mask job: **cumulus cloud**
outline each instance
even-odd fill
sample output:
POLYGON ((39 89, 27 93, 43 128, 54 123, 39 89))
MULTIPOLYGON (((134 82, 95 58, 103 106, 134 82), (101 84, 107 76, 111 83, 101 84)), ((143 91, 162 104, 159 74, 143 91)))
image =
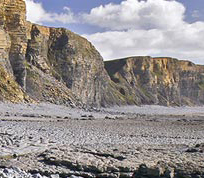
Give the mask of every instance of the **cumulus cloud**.
POLYGON ((126 0, 118 4, 109 4, 92 9, 89 14, 84 14, 83 16, 86 22, 101 27, 106 28, 106 32, 98 33, 90 35, 83 35, 92 42, 101 53, 105 60, 130 56, 140 55, 163 56, 167 56, 191 60, 197 63, 204 63, 204 40, 204 22, 187 23, 184 19, 185 11, 185 7, 180 3, 176 1, 158 0, 149 0, 145 1, 133 0, 126 0))
POLYGON ((26 0, 27 10, 27 19, 33 22, 42 24, 47 22, 67 24, 72 23, 84 23, 84 25, 88 24, 97 26, 102 28, 104 32, 92 34, 84 34, 83 36, 93 43, 102 55, 105 60, 130 56, 144 55, 157 56, 166 56, 175 57, 181 59, 188 59, 198 63, 204 64, 204 39, 204 22, 200 22, 198 21, 191 24, 185 21, 185 8, 183 4, 173 0, 124 0, 119 4, 115 4, 111 3, 91 9, 89 13, 73 14, 71 10, 67 7, 64 8, 62 13, 55 13, 47 12, 43 7, 41 3, 37 3, 32 0, 26 0))
POLYGON ((199 23, 191 24, 187 24, 183 26, 183 28, 168 30, 150 29, 152 30, 139 30, 117 31, 111 31, 102 33, 98 33, 90 35, 83 35, 91 41, 92 41, 99 51, 101 51, 102 56, 106 59, 111 59, 124 57, 138 55, 164 56, 168 56, 183 59, 189 59, 193 60, 197 62, 203 63, 204 55, 203 48, 204 50, 204 42, 200 39, 204 39, 204 23, 199 23))
POLYGON ((85 22, 90 24, 99 26, 105 28, 115 30, 140 29, 150 29, 154 28, 158 29, 174 28, 182 23, 184 17, 185 7, 180 3, 175 1, 155 0, 140 1, 136 0, 127 0, 120 3, 122 4, 108 4, 104 6, 100 6, 92 9, 89 14, 84 14, 83 17, 85 22))
POLYGON ((33 0, 25 0, 27 9, 27 20, 33 22, 33 23, 37 23, 42 24, 46 22, 57 23, 57 22, 60 23, 67 24, 71 23, 75 23, 76 21, 74 14, 71 12, 70 8, 66 7, 64 7, 63 12, 58 14, 59 13, 54 13, 48 12, 44 9, 41 3, 34 2, 33 0))

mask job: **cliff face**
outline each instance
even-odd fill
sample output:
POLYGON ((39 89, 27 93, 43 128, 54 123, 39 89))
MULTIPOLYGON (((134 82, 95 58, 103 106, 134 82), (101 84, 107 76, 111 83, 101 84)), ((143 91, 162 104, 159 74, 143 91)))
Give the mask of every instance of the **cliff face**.
POLYGON ((162 58, 140 57, 132 57, 129 58, 105 62, 105 67, 114 82, 120 87, 119 89, 122 94, 127 98, 142 104, 150 104, 173 105, 181 105, 204 104, 204 66, 199 66, 192 63, 188 61, 180 61, 176 59, 170 58, 162 58))
POLYGON ((23 62, 25 59, 26 40, 25 31, 25 6, 24 1, 18 1, 0 0, 0 100, 9 100, 15 102, 23 101, 24 100, 29 100, 25 93, 19 85, 20 84, 23 88, 24 86, 25 72, 25 68, 23 62))
POLYGON ((2 66, 17 83, 20 90, 26 93, 35 100, 40 101, 47 101, 59 104, 64 104, 74 106, 78 105, 93 106, 99 107, 114 104, 125 104, 125 98, 115 89, 115 85, 110 79, 104 68, 103 59, 95 48, 85 39, 75 34, 68 30, 61 28, 50 28, 37 25, 26 22, 25 18, 26 10, 24 0, 0 0, 0 22, 1 26, 0 33, 0 45, 1 49, 0 54, 3 60, 2 66))
POLYGON ((3 24, 5 31, 9 34, 11 42, 11 44, 9 52, 9 58, 13 71, 14 74, 19 85, 24 88, 25 86, 26 71, 24 66, 25 56, 27 45, 26 28, 25 24, 26 22, 26 18, 25 14, 26 14, 25 2, 22 0, 16 0, 12 1, 8 0, 1 0, 1 4, 3 4, 3 24))
MULTIPOLYGON (((29 31, 30 36, 28 42, 26 57, 27 61, 31 66, 35 67, 34 74, 37 70, 43 72, 43 76, 47 75, 57 81, 64 85, 68 92, 72 94, 86 106, 95 106, 97 107, 104 106, 112 102, 120 104, 122 101, 116 96, 114 96, 115 92, 111 85, 111 81, 104 68, 103 59, 90 42, 83 38, 75 34, 68 30, 61 28, 50 28, 32 24, 27 24, 29 31)), ((30 75, 30 70, 28 67, 27 72, 28 72, 27 79, 27 91, 32 94, 29 90, 33 90, 33 83, 30 81, 33 79, 33 75, 30 75)), ((32 97, 36 97, 33 94, 32 97)), ((41 83, 40 81, 36 83, 41 83)))
POLYGON ((105 62, 106 71, 104 67, 104 63, 102 58, 98 52, 90 42, 66 29, 60 28, 50 28, 41 26, 27 22, 25 17, 26 11, 24 0, 0 0, 0 96, 0 100, 23 101, 30 101, 33 99, 37 101, 47 101, 58 104, 65 104, 71 106, 92 106, 97 107, 113 105, 140 104, 156 104, 169 105, 191 104, 195 103, 197 104, 204 103, 204 96, 203 92, 204 88, 203 70, 203 66, 197 66, 189 62, 181 61, 169 58, 160 58, 154 59, 150 57, 139 57, 105 62))

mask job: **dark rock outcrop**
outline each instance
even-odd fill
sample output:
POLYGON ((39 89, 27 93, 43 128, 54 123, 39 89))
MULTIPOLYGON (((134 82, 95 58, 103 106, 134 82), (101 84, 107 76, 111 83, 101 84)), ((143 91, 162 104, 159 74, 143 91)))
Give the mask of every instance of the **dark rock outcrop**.
MULTIPOLYGON (((71 93, 83 103, 87 106, 95 106, 97 107, 104 106, 112 102, 113 104, 117 103, 119 104, 123 102, 114 94, 118 92, 111 85, 112 82, 106 72, 104 68, 103 60, 99 53, 92 45, 92 44, 85 39, 75 34, 68 30, 61 28, 50 28, 37 25, 28 24, 31 25, 30 30, 30 38, 28 41, 28 46, 26 56, 27 62, 32 66, 36 67, 36 69, 41 71, 46 75, 53 78, 65 86, 66 86, 67 90, 71 93)), ((34 88, 30 84, 33 77, 28 75, 27 78, 27 91, 34 88)))
POLYGON ((105 61, 105 67, 109 74, 112 80, 116 83, 119 90, 126 98, 132 100, 133 104, 135 102, 143 104, 149 104, 172 105, 176 105, 178 106, 183 105, 204 104, 204 66, 195 65, 191 62, 187 61, 180 61, 176 59, 170 58, 162 58, 140 57, 132 57, 124 59, 109 61, 105 61))
POLYGON ((176 166, 174 165, 168 165, 168 164, 164 162, 158 163, 158 164, 152 167, 149 167, 144 164, 141 164, 138 169, 138 170, 135 171, 132 177, 133 178, 182 178, 186 177, 192 178, 203 177, 203 170, 199 168, 197 168, 197 166, 193 164, 177 164, 176 166))

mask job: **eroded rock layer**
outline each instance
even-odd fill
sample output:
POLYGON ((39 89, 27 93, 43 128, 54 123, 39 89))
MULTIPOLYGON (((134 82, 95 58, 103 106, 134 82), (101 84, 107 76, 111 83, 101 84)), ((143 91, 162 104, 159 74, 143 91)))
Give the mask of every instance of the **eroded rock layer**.
MULTIPOLYGON (((68 30, 61 28, 49 28, 37 25, 30 24, 30 39, 28 40, 28 44, 26 56, 27 61, 30 65, 34 66, 45 74, 53 78, 67 87, 67 90, 72 92, 75 96, 79 98, 84 105, 89 106, 95 106, 97 107, 104 106, 111 103, 111 102, 119 104, 123 102, 116 94, 115 96, 115 90, 111 84, 112 82, 106 72, 104 68, 103 60, 98 52, 90 42, 83 38, 75 34, 68 30)), ((33 88, 29 83, 33 76, 27 75, 27 89, 33 88)), ((116 93, 120 94, 117 90, 116 93)))
POLYGON ((28 100, 29 97, 37 101, 48 101, 53 103, 71 105, 69 106, 96 107, 115 105, 138 104, 160 104, 164 105, 199 104, 203 104, 204 100, 204 82, 203 75, 204 67, 195 65, 190 62, 180 61, 169 58, 163 58, 153 59, 150 57, 139 57, 106 62, 106 71, 102 57, 92 44, 85 39, 64 28, 51 28, 37 25, 26 21, 26 9, 24 0, 0 0, 0 71, 9 77, 9 81, 3 79, 1 75, 0 86, 1 91, 0 95, 2 99, 15 101, 15 98, 9 97, 11 92, 18 102, 20 95, 21 101, 28 100), (13 90, 10 83, 15 84, 15 89, 13 90))
POLYGON ((25 58, 25 53, 27 44, 27 40, 25 30, 25 4, 23 0, 16 1, 4 0, 0 0, 0 75, 0 96, 1 100, 9 100, 13 102, 17 102, 27 100, 28 98, 22 88, 25 86, 25 81, 26 73, 24 64, 25 58))
POLYGON ((140 57, 131 57, 129 58, 105 62, 105 67, 109 74, 111 78, 117 85, 120 91, 125 97, 131 99, 133 103, 134 101, 138 101, 142 104, 150 104, 173 105, 181 105, 204 104, 204 66, 195 65, 191 62, 187 61, 180 61, 176 59, 170 58, 162 58, 140 57))
POLYGON ((37 25, 27 22, 25 16, 26 12, 25 3, 23 0, 1 0, 0 3, 0 26, 0 47, 1 67, 6 70, 21 91, 26 93, 35 100, 40 101, 47 101, 61 104, 65 104, 74 106, 78 105, 83 106, 93 106, 98 107, 113 104, 125 104, 125 98, 115 89, 115 85, 110 79, 104 68, 103 59, 95 48, 85 39, 75 34, 68 30, 61 28, 50 28, 37 25))

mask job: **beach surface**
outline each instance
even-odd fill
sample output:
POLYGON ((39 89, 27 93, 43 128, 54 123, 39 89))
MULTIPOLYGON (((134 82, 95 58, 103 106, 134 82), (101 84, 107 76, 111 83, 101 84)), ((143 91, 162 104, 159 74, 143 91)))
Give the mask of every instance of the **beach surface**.
POLYGON ((0 103, 0 141, 1 145, 0 150, 0 177, 57 177, 142 177, 186 177, 204 177, 204 107, 188 107, 136 106, 105 108, 98 110, 94 109, 90 110, 76 109, 46 103, 36 104, 22 104, 0 103))

